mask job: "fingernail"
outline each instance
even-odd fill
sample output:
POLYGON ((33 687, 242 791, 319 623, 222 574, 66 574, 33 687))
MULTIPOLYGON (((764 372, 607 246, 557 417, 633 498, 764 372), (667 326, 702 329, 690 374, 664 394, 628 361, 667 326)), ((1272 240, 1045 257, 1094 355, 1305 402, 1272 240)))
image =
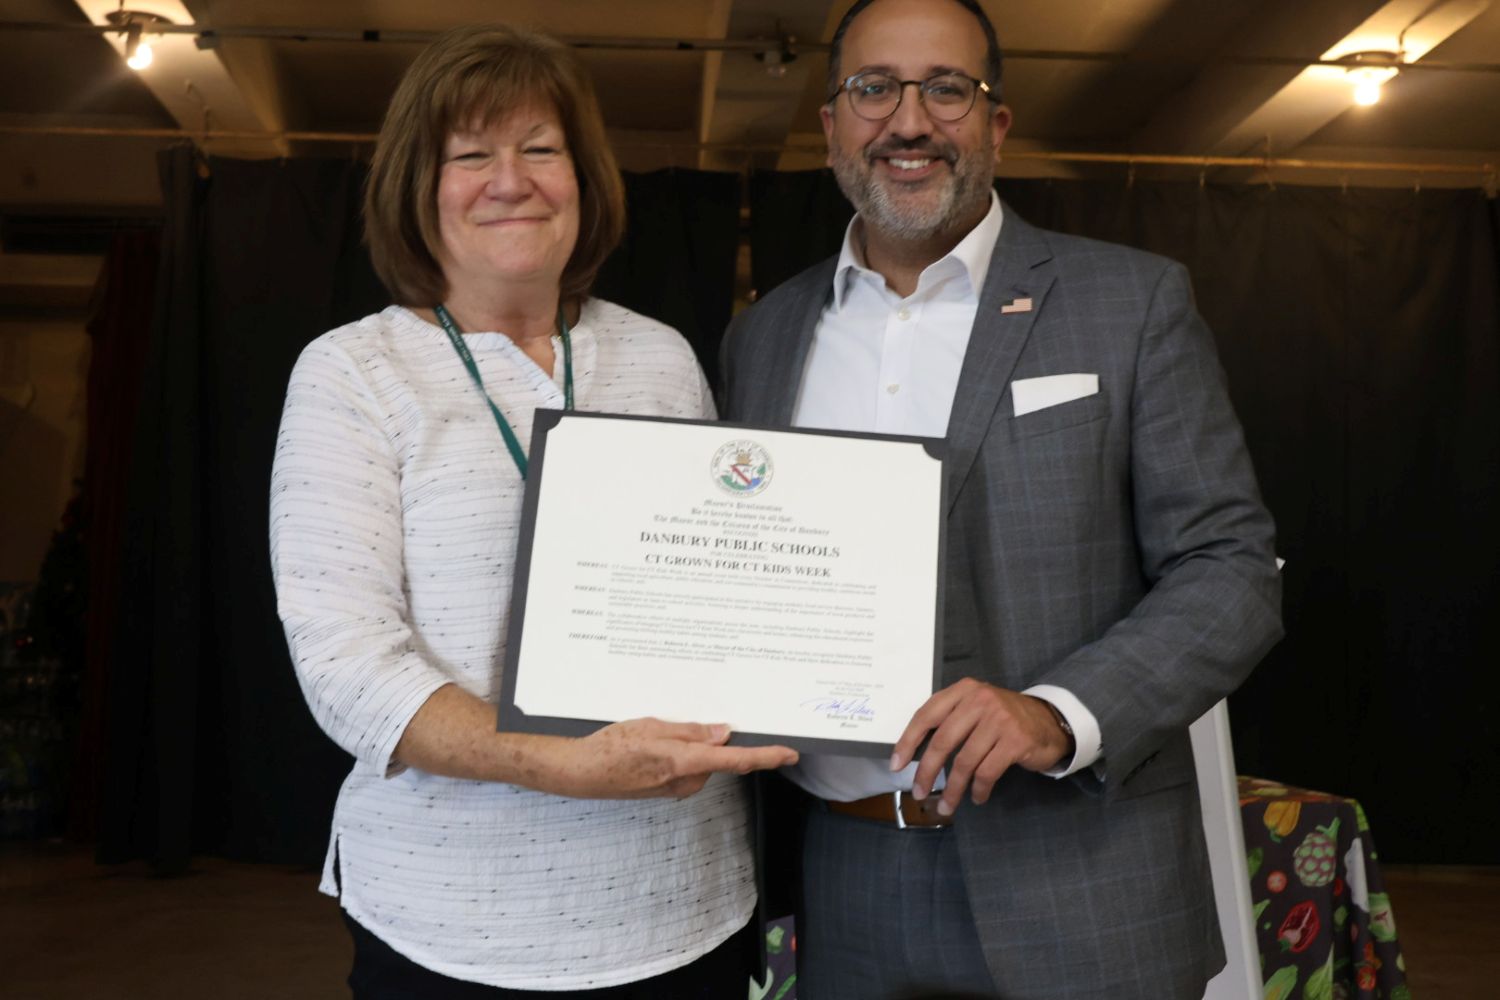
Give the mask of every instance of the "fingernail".
POLYGON ((953 807, 949 805, 946 800, 941 800, 937 806, 937 810, 939 814, 946 817, 952 815, 953 811, 953 807))
POLYGON ((902 769, 899 753, 893 753, 890 759, 889 768, 892 771, 898 771, 902 769))
POLYGON ((918 800, 922 800, 926 798, 928 793, 927 790, 918 785, 914 785, 911 793, 913 797, 918 800))
POLYGON ((730 727, 725 724, 716 724, 711 727, 712 738, 716 740, 723 740, 729 735, 730 727))

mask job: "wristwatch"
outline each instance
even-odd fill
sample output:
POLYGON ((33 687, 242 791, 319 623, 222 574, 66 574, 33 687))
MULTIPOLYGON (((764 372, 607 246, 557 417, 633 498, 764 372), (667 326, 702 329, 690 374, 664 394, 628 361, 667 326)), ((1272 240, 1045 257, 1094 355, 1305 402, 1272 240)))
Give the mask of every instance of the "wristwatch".
POLYGON ((1039 698, 1049 710, 1059 727, 1066 736, 1068 743, 1068 749, 1064 759, 1071 760, 1076 754, 1076 739, 1073 729, 1061 711, 1050 700, 1039 698))

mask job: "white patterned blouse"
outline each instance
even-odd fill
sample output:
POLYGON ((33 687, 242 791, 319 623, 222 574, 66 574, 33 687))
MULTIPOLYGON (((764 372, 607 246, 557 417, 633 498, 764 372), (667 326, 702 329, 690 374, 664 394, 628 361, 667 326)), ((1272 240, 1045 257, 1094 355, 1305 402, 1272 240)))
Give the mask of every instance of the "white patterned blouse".
MULTIPOLYGON (((398 306, 322 335, 304 350, 291 376, 275 457, 269 528, 278 606, 303 692, 320 726, 356 760, 338 798, 321 891, 338 897, 348 914, 408 959, 446 976, 508 988, 547 990, 589 989, 644 979, 687 964, 711 950, 748 922, 754 903, 753 867, 742 782, 721 774, 688 800, 574 800, 498 783, 449 779, 394 765, 390 757, 409 720, 431 694, 450 681, 493 703, 498 697, 524 485, 488 410, 442 330, 398 306)), ((712 399, 688 344, 672 329, 611 303, 590 299, 572 332, 576 406, 585 410, 695 418, 713 417, 712 399)), ((523 442, 529 442, 535 407, 563 408, 562 388, 499 332, 464 335, 488 390, 523 442)))

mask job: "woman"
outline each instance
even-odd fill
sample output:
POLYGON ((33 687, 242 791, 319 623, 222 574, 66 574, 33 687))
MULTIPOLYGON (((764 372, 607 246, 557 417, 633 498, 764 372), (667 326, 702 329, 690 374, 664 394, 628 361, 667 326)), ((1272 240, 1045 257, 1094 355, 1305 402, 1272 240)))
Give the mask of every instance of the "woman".
POLYGON ((694 418, 712 417, 712 403, 689 346, 670 328, 587 294, 591 280, 623 230, 623 195, 590 84, 569 49, 543 36, 497 27, 450 31, 419 57, 398 87, 380 134, 365 201, 368 238, 377 271, 400 305, 331 332, 308 345, 291 378, 276 455, 270 529, 279 608, 304 692, 321 726, 357 760, 339 795, 322 891, 339 897, 356 944, 351 984, 357 997, 734 997, 745 992, 755 888, 741 783, 731 773, 784 765, 796 758, 787 748, 727 748, 725 727, 633 720, 576 740, 494 732, 524 473, 534 408, 561 407, 694 418))

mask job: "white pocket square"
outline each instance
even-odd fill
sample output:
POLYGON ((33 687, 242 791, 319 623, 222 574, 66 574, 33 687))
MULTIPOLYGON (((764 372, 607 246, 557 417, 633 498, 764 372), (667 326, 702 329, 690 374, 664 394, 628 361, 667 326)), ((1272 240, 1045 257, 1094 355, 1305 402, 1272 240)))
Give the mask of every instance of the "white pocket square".
POLYGON ((1099 390, 1098 375, 1090 373, 1075 373, 1014 380, 1011 385, 1015 416, 1018 417, 1039 410, 1096 394, 1099 390))

